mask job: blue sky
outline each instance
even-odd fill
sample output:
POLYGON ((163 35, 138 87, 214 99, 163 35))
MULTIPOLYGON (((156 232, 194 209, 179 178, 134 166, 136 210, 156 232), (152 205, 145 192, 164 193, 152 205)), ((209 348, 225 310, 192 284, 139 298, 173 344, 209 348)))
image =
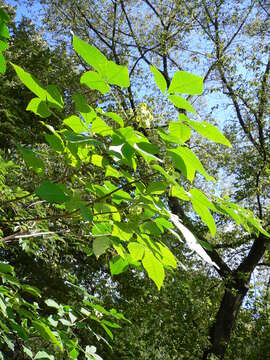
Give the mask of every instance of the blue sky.
MULTIPOLYGON (((30 8, 26 6, 23 0, 6 0, 5 3, 14 7, 17 7, 16 16, 16 20, 19 21, 23 16, 27 17, 31 17, 31 13, 30 8)), ((33 10, 37 11, 42 9, 42 7, 39 2, 35 0, 33 6, 33 10)), ((32 19, 35 24, 36 21, 37 23, 39 19, 32 19)))

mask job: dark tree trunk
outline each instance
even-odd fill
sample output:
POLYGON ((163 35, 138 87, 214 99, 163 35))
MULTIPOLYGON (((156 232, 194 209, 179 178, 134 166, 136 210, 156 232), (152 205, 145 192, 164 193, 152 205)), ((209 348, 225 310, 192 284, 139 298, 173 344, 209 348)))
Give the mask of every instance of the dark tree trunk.
MULTIPOLYGON (((225 291, 218 311, 215 317, 215 320, 210 329, 209 335, 210 339, 210 347, 204 351, 202 360, 206 360, 210 354, 213 354, 220 359, 224 359, 231 333, 237 319, 237 316, 249 287, 250 277, 256 266, 263 255, 265 250, 265 242, 269 240, 261 233, 254 241, 252 246, 247 256, 243 260, 236 270, 231 272, 227 279, 231 279, 226 285, 225 291)), ((223 281, 226 281, 226 275, 223 281)))
MULTIPOLYGON (((237 319, 237 316, 249 287, 250 277, 265 251, 265 245, 270 239, 261 233, 255 238, 248 254, 243 259, 237 269, 233 270, 229 267, 215 249, 210 250, 204 249, 210 257, 219 267, 217 271, 221 277, 225 285, 225 291, 218 311, 209 332, 209 336, 210 344, 209 348, 204 351, 202 360, 206 360, 209 355, 213 354, 222 360, 225 356, 231 333, 237 319)), ((201 233, 196 232, 196 228, 194 227, 192 222, 185 214, 177 198, 169 197, 169 207, 173 214, 177 214, 186 226, 195 234, 197 238, 207 242, 207 239, 204 238, 201 233)))
POLYGON ((230 286, 226 288, 218 311, 216 315, 215 320, 211 328, 209 333, 210 337, 210 347, 204 352, 203 356, 203 360, 206 360, 210 354, 214 354, 216 356, 220 359, 224 359, 225 354, 232 330, 235 324, 239 310, 242 304, 244 298, 248 290, 248 281, 244 282, 245 281, 237 281, 236 286, 230 286))

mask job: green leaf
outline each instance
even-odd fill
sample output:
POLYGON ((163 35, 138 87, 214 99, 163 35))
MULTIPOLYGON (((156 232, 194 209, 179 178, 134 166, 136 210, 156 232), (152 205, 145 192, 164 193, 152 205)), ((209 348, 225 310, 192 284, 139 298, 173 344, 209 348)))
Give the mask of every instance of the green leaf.
POLYGON ((7 11, 4 11, 1 7, 0 9, 0 19, 2 22, 6 22, 6 23, 10 21, 10 17, 9 16, 6 12, 7 11))
POLYGON ((112 275, 117 275, 123 272, 127 269, 128 265, 129 264, 127 259, 124 259, 117 255, 110 261, 110 270, 112 275))
POLYGON ((111 177, 119 178, 120 176, 120 174, 118 170, 109 165, 107 165, 106 168, 105 178, 108 177, 112 176, 111 177))
POLYGON ((46 118, 50 116, 51 114, 47 105, 45 101, 40 99, 41 98, 33 98, 29 103, 26 109, 27 111, 31 111, 42 118, 46 118))
POLYGON ((8 43, 7 42, 0 39, 0 52, 3 52, 7 50, 8 48, 8 43))
POLYGON ((87 125, 83 122, 84 121, 77 116, 73 115, 69 117, 65 119, 64 118, 63 124, 67 126, 73 130, 74 132, 79 134, 83 132, 87 132, 88 130, 87 125))
POLYGON ((104 165, 103 160, 104 160, 103 156, 97 154, 93 154, 91 157, 91 163, 96 166, 99 167, 103 168, 104 165))
POLYGON ((0 308, 2 312, 2 315, 3 313, 4 317, 7 317, 7 311, 6 313, 7 307, 6 305, 0 296, 0 308))
POLYGON ((92 229, 92 234, 95 235, 104 235, 111 234, 112 228, 111 223, 109 222, 104 222, 100 223, 95 223, 92 229))
POLYGON ((122 118, 117 114, 112 112, 107 112, 103 114, 108 117, 109 117, 113 120, 121 126, 119 127, 124 127, 124 122, 122 118))
POLYGON ((209 210, 206 206, 204 206, 199 202, 193 199, 191 199, 192 205, 194 210, 200 217, 202 221, 206 224, 210 231, 212 236, 214 237, 216 232, 216 227, 215 222, 209 210))
POLYGON ((198 243, 205 249, 209 251, 213 251, 213 248, 211 244, 205 241, 198 239, 197 238, 198 243))
POLYGON ((140 149, 141 150, 150 154, 156 154, 160 153, 160 151, 159 147, 148 142, 138 142, 137 145, 140 149))
POLYGON ((141 225, 140 226, 140 230, 144 233, 150 234, 153 235, 160 235, 161 233, 160 229, 156 224, 155 222, 152 222, 152 220, 148 220, 150 221, 146 221, 141 225))
POLYGON ((48 299, 46 300, 45 301, 46 305, 49 307, 50 307, 54 308, 59 309, 60 305, 52 299, 48 299))
POLYGON ((162 160, 152 154, 152 153, 154 149, 154 152, 156 147, 154 145, 142 142, 138 142, 140 143, 135 143, 133 147, 147 162, 151 162, 152 160, 160 162, 164 162, 162 160))
POLYGON ((84 41, 79 39, 78 37, 74 35, 73 38, 73 45, 74 49, 77 53, 79 55, 90 65, 95 69, 98 71, 102 70, 106 65, 108 60, 107 59, 98 49, 93 46, 90 45, 84 41))
POLYGON ((172 95, 168 96, 168 98, 177 108, 184 109, 193 113, 196 113, 195 110, 189 102, 185 99, 179 96, 175 95, 172 95))
POLYGON ((69 200, 71 198, 67 195, 66 195, 62 188, 57 184, 55 184, 49 181, 43 181, 40 186, 35 192, 40 198, 47 201, 51 203, 58 203, 60 204, 65 202, 69 200))
POLYGON ((48 143, 52 149, 60 153, 64 151, 64 144, 62 139, 56 132, 52 134, 45 134, 45 138, 48 143))
POLYGON ((191 131, 189 127, 182 123, 178 122, 170 122, 169 125, 169 132, 170 134, 178 139, 178 143, 184 143, 189 140, 191 135, 191 131))
POLYGON ((74 347, 71 352, 69 354, 70 358, 73 359, 77 359, 77 358, 79 354, 79 353, 74 347))
POLYGON ((75 103, 75 108, 77 112, 79 112, 86 123, 89 128, 90 123, 95 119, 96 115, 96 113, 92 107, 90 106, 89 105, 83 96, 79 94, 74 94, 73 93, 72 98, 75 103))
POLYGON ((23 350, 26 355, 28 355, 32 360, 34 356, 34 355, 32 351, 28 348, 23 345, 23 350))
POLYGON ((32 323, 35 328, 44 339, 51 342, 54 346, 58 348, 62 351, 63 351, 63 346, 54 334, 47 325, 40 321, 32 321, 32 323))
POLYGON ((51 107, 54 107, 61 110, 63 108, 64 104, 63 99, 56 85, 48 85, 47 90, 47 99, 51 107))
POLYGON ((81 76, 80 83, 85 85, 89 87, 91 89, 100 91, 103 95, 109 92, 110 91, 110 87, 104 80, 100 74, 94 71, 89 71, 85 73, 81 76))
POLYGON ((202 94, 203 90, 203 77, 198 76, 184 71, 176 71, 174 75, 168 90, 168 93, 186 94, 191 95, 198 95, 202 94))
POLYGON ((41 99, 45 101, 46 101, 47 93, 46 89, 43 87, 35 77, 30 74, 17 65, 16 65, 12 63, 11 64, 15 70, 18 76, 24 85, 32 92, 41 99))
POLYGON ((136 261, 141 260, 143 258, 145 250, 145 246, 139 243, 135 242, 130 242, 128 245, 128 249, 130 253, 133 260, 136 261))
POLYGON ((49 354, 45 351, 37 351, 39 352, 35 355, 34 360, 39 359, 43 359, 54 360, 55 358, 54 356, 49 354))
POLYGON ((11 265, 4 263, 0 262, 0 273, 7 273, 14 274, 14 269, 11 265))
POLYGON ((185 121, 196 131, 201 135, 206 138, 216 143, 219 143, 227 146, 232 147, 231 144, 227 138, 220 132, 218 128, 211 124, 207 122, 203 121, 201 122, 197 122, 186 118, 185 121))
POLYGON ((24 328, 18 323, 12 319, 11 319, 9 315, 9 323, 12 329, 21 339, 25 341, 28 340, 29 337, 28 334, 24 328))
MULTIPOLYGON (((105 325, 103 321, 102 320, 101 325, 112 340, 113 340, 113 335, 111 331, 106 325, 106 323, 105 325)), ((95 356, 94 357, 95 359, 95 356)))
POLYGON ((93 217, 93 215, 91 211, 86 205, 82 204, 81 204, 79 208, 80 208, 80 212, 83 218, 88 221, 92 221, 93 217))
POLYGON ((4 57, 1 51, 0 52, 0 73, 3 74, 6 72, 6 62, 4 57))
POLYGON ((130 86, 130 82, 129 78, 128 69, 126 66, 120 65, 115 64, 113 61, 108 61, 106 65, 101 71, 103 75, 105 75, 107 82, 112 85, 116 85, 123 88, 126 88, 130 86))
POLYGON ((22 153, 24 160, 28 167, 37 173, 40 174, 44 173, 45 169, 45 166, 43 162, 39 157, 39 156, 32 151, 33 150, 28 149, 18 146, 21 153, 22 153))
POLYGON ((7 26, 4 22, 0 22, 0 37, 3 38, 8 38, 6 39, 10 38, 10 36, 9 31, 7 26))
POLYGON ((102 119, 98 117, 93 121, 91 129, 92 133, 94 133, 98 134, 102 136, 107 136, 112 134, 113 133, 112 128, 105 123, 102 119))
POLYGON ((98 260, 99 256, 100 256, 106 252, 106 251, 110 246, 111 242, 109 238, 107 237, 98 237, 93 240, 93 252, 97 258, 98 260))
POLYGON ((126 223, 122 223, 118 222, 115 221, 113 225, 113 230, 112 235, 117 237, 121 240, 124 241, 128 241, 132 238, 133 234, 134 231, 130 227, 130 225, 126 223))
POLYGON ((146 248, 142 263, 149 276, 154 282, 160 291, 160 289, 164 280, 165 272, 164 274, 164 269, 162 264, 153 254, 150 250, 146 248))
POLYGON ((147 193, 152 194, 160 194, 164 193, 164 191, 168 188, 168 184, 165 182, 151 182, 148 186, 146 190, 147 193))
POLYGON ((191 196, 190 199, 192 200, 200 203, 204 206, 212 210, 212 211, 216 211, 216 207, 215 206, 207 197, 203 192, 198 189, 194 188, 189 191, 189 192, 191 196))
POLYGON ((156 84, 163 94, 165 94, 167 87, 167 83, 163 75, 155 66, 151 65, 150 68, 150 69, 154 76, 155 82, 156 84))
POLYGON ((188 193, 189 192, 186 192, 184 188, 181 186, 177 184, 175 185, 173 185, 171 189, 171 195, 172 197, 176 197, 182 200, 186 201, 190 201, 190 197, 188 193))
POLYGON ((159 249, 160 247, 160 251, 162 258, 162 263, 166 266, 168 266, 172 268, 176 268, 177 266, 176 258, 175 257, 168 247, 160 243, 158 243, 159 249))
POLYGON ((85 99, 81 94, 76 94, 76 93, 72 95, 72 99, 75 103, 75 105, 76 111, 77 111, 81 113, 89 113, 93 110, 89 105, 85 99))
POLYGON ((0 39, 0 51, 6 51, 8 48, 8 43, 7 42, 0 39))
POLYGON ((176 149, 168 149, 167 152, 172 158, 174 163, 175 167, 180 170, 187 179, 191 182, 193 182, 195 173, 197 171, 203 175, 208 181, 215 181, 215 179, 208 174, 200 161, 192 151, 186 147, 179 147, 176 149))
POLYGON ((161 230, 163 232, 164 229, 172 229, 173 227, 172 223, 166 219, 162 217, 159 217, 154 220, 157 225, 161 230))
POLYGON ((36 297, 41 297, 41 295, 39 289, 29 285, 22 285, 22 289, 23 291, 28 293, 36 297))

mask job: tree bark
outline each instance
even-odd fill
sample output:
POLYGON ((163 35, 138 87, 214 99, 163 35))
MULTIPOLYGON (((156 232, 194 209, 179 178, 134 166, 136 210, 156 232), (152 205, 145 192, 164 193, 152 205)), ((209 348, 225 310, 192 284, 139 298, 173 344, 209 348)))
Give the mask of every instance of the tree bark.
POLYGON ((252 273, 259 262, 265 251, 265 243, 268 242, 268 238, 261 233, 254 241, 252 246, 247 256, 245 257, 236 270, 235 270, 227 277, 228 281, 219 309, 215 317, 215 320, 209 331, 210 341, 210 347, 204 351, 202 360, 208 359, 208 355, 213 354, 222 360, 224 358, 232 331, 236 322, 238 313, 242 305, 244 298, 247 293, 249 287, 250 279, 252 273))
POLYGON ((204 351, 203 358, 201 359, 206 360, 208 357, 208 355, 213 354, 219 358, 224 359, 227 347, 230 337, 232 331, 236 321, 238 313, 241 307, 244 298, 248 290, 249 278, 248 281, 244 281, 238 280, 237 283, 227 287, 225 290, 219 309, 216 315, 215 320, 213 324, 210 329, 210 347, 204 351))
MULTIPOLYGON (((215 249, 209 250, 205 250, 213 261, 220 267, 216 269, 221 277, 225 285, 225 290, 217 313, 214 322, 209 331, 210 346, 204 351, 202 360, 207 360, 209 355, 213 354, 222 360, 225 355, 232 331, 236 322, 238 314, 249 288, 250 279, 251 275, 265 252, 265 244, 270 241, 267 236, 261 233, 258 236, 253 242, 249 252, 243 259, 239 265, 234 271, 230 268, 215 249)), ((183 222, 193 233, 198 239, 208 242, 201 234, 196 231, 196 228, 193 223, 186 215, 181 206, 177 198, 169 197, 169 207, 172 212, 180 217, 183 222)))

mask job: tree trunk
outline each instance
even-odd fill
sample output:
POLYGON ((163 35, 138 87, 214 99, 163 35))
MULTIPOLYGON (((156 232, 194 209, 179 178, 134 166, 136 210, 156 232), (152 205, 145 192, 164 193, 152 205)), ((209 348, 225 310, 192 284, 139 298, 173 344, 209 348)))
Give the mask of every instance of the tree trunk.
POLYGON ((249 287, 250 277, 256 266, 263 255, 265 250, 265 243, 270 240, 264 235, 259 233, 259 236, 255 239, 251 248, 247 256, 243 260, 236 270, 230 273, 231 280, 227 285, 218 311, 215 318, 215 322, 210 329, 210 347, 206 349, 203 355, 203 360, 207 359, 208 355, 212 354, 216 355, 220 360, 224 359, 225 354, 231 333, 236 321, 238 313, 249 287))
POLYGON ((202 360, 206 360, 208 357, 208 355, 213 354, 220 359, 224 359, 225 354, 231 333, 236 321, 239 310, 242 304, 244 298, 248 290, 248 281, 236 281, 238 282, 237 286, 232 286, 228 287, 225 291, 218 311, 215 318, 215 322, 210 329, 210 347, 204 352, 202 360))
MULTIPOLYGON (((219 267, 217 270, 225 285, 225 291, 218 311, 215 317, 215 320, 209 331, 210 347, 204 351, 202 360, 206 360, 210 354, 217 356, 220 360, 224 359, 228 343, 240 309, 244 298, 248 291, 250 279, 252 273, 263 255, 265 251, 265 244, 270 241, 267 236, 261 233, 255 238, 248 254, 243 259, 239 266, 235 270, 231 270, 216 250, 205 250, 210 257, 219 267)), ((169 196, 169 207, 173 214, 177 214, 188 228, 195 234, 198 239, 208 242, 201 234, 197 232, 191 220, 186 215, 177 199, 169 196)))

